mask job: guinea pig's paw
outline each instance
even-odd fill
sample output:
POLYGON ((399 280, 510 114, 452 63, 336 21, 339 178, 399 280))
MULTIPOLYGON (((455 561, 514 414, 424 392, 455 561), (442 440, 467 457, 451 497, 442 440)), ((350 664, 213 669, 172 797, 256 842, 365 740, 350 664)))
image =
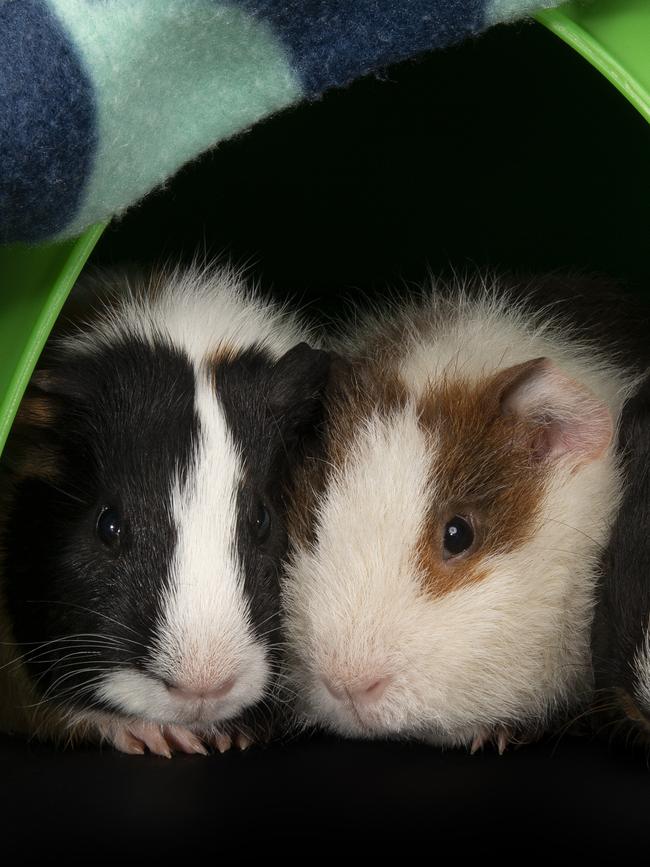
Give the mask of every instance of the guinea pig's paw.
POLYGON ((512 740, 512 734, 509 728, 505 726, 497 726, 492 729, 480 729, 473 738, 470 749, 471 755, 475 754, 478 750, 482 750, 486 744, 491 743, 497 748, 499 755, 503 755, 508 745, 512 740))
POLYGON ((207 749, 197 735, 182 726, 168 725, 162 726, 158 724, 144 721, 139 721, 132 723, 110 723, 104 726, 100 725, 100 732, 105 739, 111 742, 116 749, 129 754, 143 754, 146 748, 153 754, 168 758, 172 757, 173 752, 178 751, 190 754, 197 754, 207 755, 207 749))

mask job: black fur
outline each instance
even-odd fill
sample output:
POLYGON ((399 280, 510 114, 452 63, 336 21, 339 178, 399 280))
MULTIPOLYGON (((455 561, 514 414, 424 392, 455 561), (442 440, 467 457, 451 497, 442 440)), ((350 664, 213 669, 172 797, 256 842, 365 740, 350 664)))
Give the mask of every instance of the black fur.
MULTIPOLYGON (((172 346, 160 341, 153 347, 134 336, 92 354, 76 356, 63 352, 49 354, 30 391, 49 401, 55 424, 32 432, 31 448, 53 452, 58 472, 56 479, 26 476, 15 483, 3 539, 6 598, 17 643, 50 641, 74 634, 95 633, 119 637, 121 647, 104 648, 99 656, 90 653, 79 668, 102 669, 108 660, 143 667, 176 539, 170 508, 170 467, 188 470, 199 428, 194 406, 194 375, 189 361, 172 346), (99 513, 105 505, 117 509, 123 518, 119 548, 108 549, 94 532, 99 513)), ((50 644, 47 654, 28 663, 42 693, 46 693, 66 671, 66 655, 85 646, 82 640, 50 644)), ((76 695, 76 690, 92 673, 88 671, 65 679, 51 694, 82 705, 97 704, 95 695, 88 691, 76 695)))
POLYGON ((304 436, 319 423, 322 397, 329 371, 329 355, 325 352, 311 348, 303 343, 291 349, 274 364, 265 353, 253 348, 241 354, 231 361, 219 363, 215 375, 217 394, 224 407, 229 428, 243 456, 245 480, 239 493, 237 549, 242 566, 253 622, 261 634, 277 635, 279 623, 279 577, 281 561, 286 552, 287 543, 284 501, 287 483, 302 454, 300 444, 304 436), (270 528, 267 539, 260 543, 255 536, 254 521, 260 501, 270 514, 270 528))
MULTIPOLYGON (((625 458, 625 493, 603 564, 603 573, 595 616, 593 635, 593 656, 596 688, 600 690, 623 690, 634 702, 639 712, 650 722, 650 706, 642 704, 635 695, 637 686, 632 662, 647 636, 650 610, 650 376, 625 406, 620 427, 619 446, 625 458)), ((611 697, 615 703, 621 698, 616 691, 611 697)), ((626 711, 621 704, 621 714, 626 711)))

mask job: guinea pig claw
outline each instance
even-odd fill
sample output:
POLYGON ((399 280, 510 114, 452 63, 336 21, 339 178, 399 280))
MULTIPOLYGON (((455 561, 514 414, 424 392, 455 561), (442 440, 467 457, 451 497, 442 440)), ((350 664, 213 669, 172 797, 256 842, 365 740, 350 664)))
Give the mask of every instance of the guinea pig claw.
POLYGON ((237 733, 233 735, 227 734, 219 734, 213 735, 210 739, 210 743, 222 754, 229 750, 234 746, 241 751, 245 751, 252 745, 253 741, 247 736, 241 733, 237 733))
POLYGON ((167 758, 171 758, 174 751, 179 751, 190 754, 198 754, 207 755, 207 750, 199 738, 191 730, 178 726, 162 726, 150 722, 140 721, 135 723, 123 724, 113 724, 106 729, 100 728, 100 733, 111 742, 115 748, 127 754, 136 755, 144 754, 146 748, 152 754, 167 758))
POLYGON ((228 751, 233 745, 233 741, 231 736, 227 734, 216 734, 211 739, 212 745, 222 754, 228 751))
POLYGON ((167 741, 175 748, 186 754, 195 754, 208 755, 208 751, 201 741, 198 736, 191 731, 178 726, 169 726, 164 728, 164 734, 167 741))
POLYGON ((235 737, 235 743, 240 751, 244 751, 248 749, 252 745, 253 741, 248 737, 242 733, 238 733, 235 737))
POLYGON ((494 730, 490 731, 486 730, 482 730, 474 736, 470 749, 470 754, 473 755, 480 749, 482 750, 487 743, 493 743, 498 751, 499 755, 503 755, 510 741, 510 731, 507 727, 497 726, 494 730))
POLYGON ((141 755, 145 753, 145 748, 142 742, 135 737, 126 729, 120 729, 110 738, 115 748, 122 752, 132 755, 141 755))
POLYGON ((117 749, 128 754, 144 754, 145 748, 154 754, 168 758, 172 758, 172 753, 168 744, 163 736, 159 726, 148 723, 138 723, 126 726, 117 726, 108 734, 108 738, 117 749))
POLYGON ((483 732, 474 736, 470 749, 470 754, 473 755, 480 749, 481 751, 488 739, 488 735, 483 732))
POLYGON ((172 756, 172 751, 168 742, 164 735, 161 727, 157 725, 148 723, 140 723, 135 728, 134 734, 141 739, 151 753, 163 757, 170 759, 172 756))

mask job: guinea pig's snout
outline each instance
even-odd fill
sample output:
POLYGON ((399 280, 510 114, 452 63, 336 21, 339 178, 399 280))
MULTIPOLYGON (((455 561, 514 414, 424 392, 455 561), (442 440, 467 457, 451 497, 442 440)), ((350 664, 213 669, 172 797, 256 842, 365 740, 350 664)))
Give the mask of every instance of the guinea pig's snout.
POLYGON ((373 704, 381 699, 392 680, 392 675, 379 676, 375 675, 347 682, 343 681, 337 682, 321 674, 321 679, 327 690, 334 698, 340 701, 349 701, 355 704, 364 705, 373 704))
POLYGON ((186 701, 209 700, 218 700, 228 695, 232 690, 236 682, 236 677, 231 677, 221 683, 204 686, 188 685, 176 683, 165 683, 169 692, 174 697, 186 701))

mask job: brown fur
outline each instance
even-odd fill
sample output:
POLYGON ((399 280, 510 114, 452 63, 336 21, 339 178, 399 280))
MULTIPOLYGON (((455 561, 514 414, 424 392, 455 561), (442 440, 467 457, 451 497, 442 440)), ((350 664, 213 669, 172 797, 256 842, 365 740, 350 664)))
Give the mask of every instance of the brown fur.
POLYGON ((50 427, 55 424, 57 416, 56 406, 52 400, 46 395, 34 394, 27 394, 21 403, 15 418, 14 425, 19 428, 23 426, 50 427))
POLYGON ((481 581, 487 574, 485 557, 506 553, 522 545, 532 534, 547 475, 543 466, 535 457, 535 443, 540 434, 538 425, 501 412, 502 395, 519 377, 525 365, 518 365, 476 384, 457 379, 432 385, 419 403, 420 423, 432 440, 436 461, 431 470, 431 483, 435 499, 421 535, 418 547, 418 560, 427 578, 427 590, 435 597, 465 585, 481 581), (445 525, 454 515, 469 516, 474 528, 475 540, 468 552, 445 561, 443 557, 443 534, 445 525))
POLYGON ((223 342, 219 347, 206 358, 204 363, 215 389, 218 383, 218 369, 221 364, 226 364, 237 358, 237 353, 233 346, 223 342))
MULTIPOLYGON (((48 430, 54 431, 58 420, 58 401, 49 395, 40 393, 31 386, 23 399, 16 415, 11 433, 2 456, 3 472, 12 480, 36 477, 55 481, 59 475, 58 456, 54 438, 46 434, 48 430)), ((42 370, 33 376, 33 381, 41 377, 42 370)))
POLYGON ((40 478, 51 482, 55 482, 60 479, 60 466, 57 452, 53 449, 43 446, 39 447, 33 443, 31 446, 20 450, 12 449, 11 454, 7 456, 7 461, 10 465, 13 476, 17 479, 40 478))
MULTIPOLYGON (((511 551, 530 538, 547 477, 542 464, 537 458, 543 427, 502 411, 502 404, 510 389, 542 362, 538 359, 511 367, 473 385, 459 378, 435 383, 419 401, 420 424, 435 445, 436 463, 430 470, 435 499, 418 543, 418 563, 427 577, 426 590, 436 597, 486 577, 485 557, 511 551), (467 554, 445 561, 443 557, 443 535, 445 524, 455 515, 470 516, 477 538, 467 554)), ((332 472, 343 471, 360 424, 375 413, 387 415, 405 405, 408 392, 385 355, 383 365, 368 360, 340 361, 335 364, 327 399, 326 433, 321 451, 308 456, 297 477, 289 506, 289 532, 293 543, 312 546, 315 540, 315 510, 332 472)))

